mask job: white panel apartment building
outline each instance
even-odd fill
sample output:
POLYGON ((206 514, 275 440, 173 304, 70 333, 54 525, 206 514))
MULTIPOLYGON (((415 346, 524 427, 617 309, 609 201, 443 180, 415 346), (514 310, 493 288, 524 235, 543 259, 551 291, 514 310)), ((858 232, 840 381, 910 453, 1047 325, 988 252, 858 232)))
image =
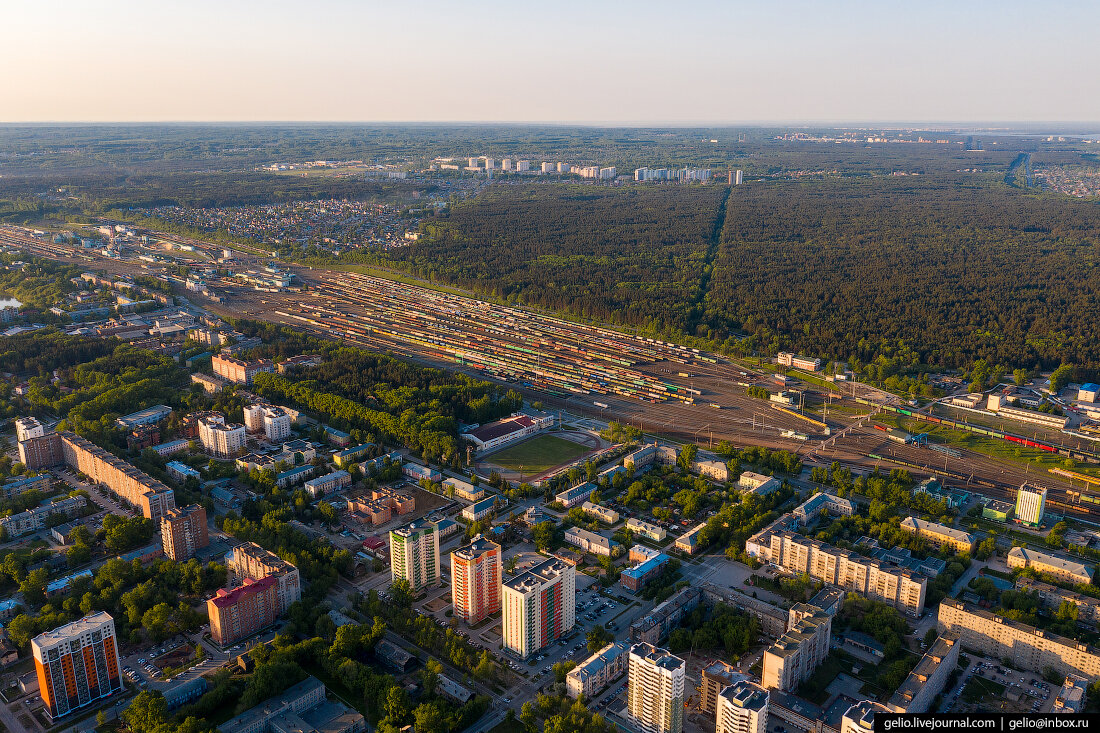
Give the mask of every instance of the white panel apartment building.
POLYGON ((628 703, 627 716, 634 725, 647 733, 682 733, 685 689, 686 663, 665 650, 646 643, 639 643, 631 647, 629 654, 628 703))
POLYGON ((198 423, 198 429, 200 441, 206 451, 217 457, 229 458, 238 454, 244 448, 246 437, 245 426, 240 424, 226 423, 224 416, 217 414, 211 414, 201 417, 198 423))
POLYGON ((502 619, 504 648, 522 658, 528 657, 570 631, 575 623, 575 567, 570 563, 555 556, 503 583, 502 591, 502 619))
POLYGON ((411 590, 415 593, 429 586, 442 583, 440 564, 439 538, 436 525, 425 519, 420 519, 390 532, 390 557, 393 582, 402 579, 408 580, 411 590))
POLYGON ((872 599, 889 603, 908 615, 918 616, 923 612, 927 586, 927 578, 908 569, 865 557, 786 530, 770 532, 766 530, 751 538, 747 546, 763 560, 777 565, 795 573, 805 573, 814 579, 860 593, 872 599))
POLYGON ((717 697, 716 720, 716 733, 766 733, 769 703, 769 693, 762 687, 747 680, 741 680, 721 691, 717 697))

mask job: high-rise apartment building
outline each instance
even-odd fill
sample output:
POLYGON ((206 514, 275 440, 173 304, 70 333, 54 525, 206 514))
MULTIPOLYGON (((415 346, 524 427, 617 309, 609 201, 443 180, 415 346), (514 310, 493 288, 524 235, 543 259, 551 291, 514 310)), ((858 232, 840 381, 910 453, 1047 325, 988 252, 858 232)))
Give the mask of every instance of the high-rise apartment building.
POLYGON ((682 733, 683 721, 686 663, 667 651, 647 643, 640 643, 632 646, 629 653, 627 716, 635 726, 647 733, 682 733))
POLYGON ((1033 527, 1037 527, 1041 524, 1045 509, 1045 503, 1048 489, 1028 483, 1023 483, 1018 490, 1015 509, 1015 518, 1022 524, 1033 527))
POLYGON ((62 463, 64 459, 61 444, 61 438, 59 434, 51 433, 28 438, 19 442, 18 447, 19 461, 29 470, 38 470, 62 463))
POLYGON ((519 160, 516 164, 516 172, 526 172, 530 171, 530 161, 524 160, 519 160))
POLYGON ((791 617, 795 622, 789 631, 777 640, 764 654, 762 680, 764 687, 785 691, 791 691, 810 677, 814 670, 828 657, 831 635, 831 616, 819 608, 806 604, 797 604, 791 610, 791 617))
POLYGON ((207 601, 207 607, 212 638, 218 645, 227 646, 247 637, 274 623, 278 615, 279 602, 276 577, 267 577, 257 581, 245 579, 244 584, 230 590, 219 589, 216 595, 207 601))
POLYGON ((506 581, 502 587, 502 620, 504 647, 522 658, 526 658, 570 631, 575 623, 575 566, 555 556, 506 581))
POLYGON ((247 542, 235 547, 224 559, 229 574, 228 583, 232 585, 243 583, 244 579, 258 580, 268 577, 274 577, 276 581, 278 604, 276 615, 283 613, 292 604, 301 598, 300 576, 297 568, 293 565, 255 543, 247 542))
POLYGON ((441 582, 439 539, 436 525, 425 519, 420 519, 390 532, 390 557, 393 582, 402 579, 407 580, 413 593, 441 582))
POLYGON ((30 643, 42 699, 50 719, 54 720, 124 689, 123 685, 113 618, 105 612, 98 612, 35 637, 30 643))
POLYGON ((502 569, 501 558, 501 546, 477 534, 473 541, 451 553, 452 600, 454 616, 470 625, 478 623, 490 615, 499 611, 501 606, 502 569))
POLYGON ((762 687, 747 680, 742 680, 725 688, 717 697, 716 720, 716 733, 766 733, 770 694, 762 687))
POLYGON ((301 598, 299 573, 296 567, 254 543, 245 543, 234 548, 225 558, 231 589, 222 589, 206 603, 213 640, 223 646, 229 645, 270 625, 295 602, 301 598))
POLYGON ((236 456, 244 447, 246 439, 245 426, 240 424, 226 423, 223 415, 216 413, 212 413, 203 416, 198 422, 198 430, 199 438, 205 450, 217 457, 228 458, 236 456))
POLYGON ((45 433, 44 425, 43 427, 35 417, 24 417, 16 420, 15 422, 17 442, 22 442, 34 438, 43 436, 45 433))
POLYGON ((874 714, 879 713, 887 713, 891 712, 883 705, 874 701, 861 701, 851 706, 846 712, 842 718, 840 733, 874 733, 874 714))
POLYGON ((166 557, 180 563, 193 556, 196 550, 209 545, 209 541, 206 509, 200 505, 196 504, 183 508, 175 508, 168 511, 161 519, 161 535, 163 551, 166 557))

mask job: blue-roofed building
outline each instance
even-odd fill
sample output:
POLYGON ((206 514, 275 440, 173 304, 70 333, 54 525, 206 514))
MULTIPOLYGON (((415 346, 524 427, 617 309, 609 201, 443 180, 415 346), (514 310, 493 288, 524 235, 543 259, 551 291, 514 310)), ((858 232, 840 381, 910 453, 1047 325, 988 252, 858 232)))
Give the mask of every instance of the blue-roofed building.
POLYGON ((226 488, 218 486, 210 489, 210 495, 215 501, 227 507, 234 508, 240 506, 240 499, 231 491, 226 488))
POLYGON ((6 620, 12 618, 16 615, 21 607, 19 603, 12 599, 7 599, 0 602, 0 619, 6 620))
POLYGON ((1081 385, 1078 391, 1078 400, 1085 402, 1096 402, 1097 400, 1098 393, 1100 393, 1100 385, 1091 382, 1081 385))
POLYGON ((326 439, 333 444, 342 447, 348 446, 350 443, 351 437, 349 433, 325 425, 323 428, 326 439))
POLYGON ((177 461, 171 461, 166 464, 166 469, 170 477, 178 481, 182 482, 191 477, 201 481, 201 475, 199 471, 187 465, 177 461))
POLYGON ((459 531, 462 525, 451 519, 444 519, 436 523, 436 529, 439 537, 441 538, 446 537, 459 531))
POLYGON ((593 484, 588 482, 561 492, 556 495, 555 500, 561 502, 567 509, 581 504, 588 499, 592 492, 598 488, 593 484))
POLYGON ((158 423, 168 418, 172 412, 172 408, 165 405, 158 405, 118 418, 116 422, 121 427, 128 430, 145 425, 150 425, 158 423))
POLYGON ((93 575, 91 570, 83 570, 48 583, 45 589, 45 594, 47 598, 62 594, 68 591, 73 582, 81 578, 87 578, 91 579, 93 575))
POLYGON ((470 521, 479 521, 490 515, 494 510, 499 496, 493 495, 464 508, 462 512, 462 517, 470 521))
POLYGON ((658 575, 671 558, 663 553, 659 553, 634 567, 622 571, 620 578, 620 583, 624 588, 633 593, 640 591, 650 580, 658 575))
POLYGON ((31 490, 35 490, 43 492, 48 492, 50 488, 50 478, 49 474, 42 474, 38 476, 19 478, 0 485, 0 493, 2 493, 4 499, 10 499, 31 490))
POLYGON ((303 465, 283 472, 276 475, 276 485, 281 488, 293 485, 304 481, 314 474, 314 466, 310 465, 303 465))

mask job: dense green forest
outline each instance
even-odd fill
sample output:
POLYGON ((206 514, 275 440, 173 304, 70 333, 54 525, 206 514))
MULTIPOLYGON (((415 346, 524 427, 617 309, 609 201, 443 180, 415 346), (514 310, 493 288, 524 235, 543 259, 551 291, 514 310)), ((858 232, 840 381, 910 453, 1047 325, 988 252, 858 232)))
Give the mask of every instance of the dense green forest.
POLYGON ((454 207, 452 215, 426 225, 430 237, 393 253, 388 260, 430 279, 440 279, 497 296, 601 319, 660 330, 689 328, 695 315, 694 308, 704 293, 707 256, 717 236, 716 228, 727 189, 722 186, 657 186, 620 189, 584 186, 501 185, 471 201, 454 207))
POLYGON ((926 364, 961 367, 978 359, 1027 367, 1073 363, 1092 371, 1100 368, 1100 348, 1092 324, 1100 314, 1100 210, 1094 203, 1073 201, 1060 196, 1029 194, 1000 184, 953 176, 929 178, 885 178, 838 182, 779 183, 738 188, 729 200, 721 245, 707 297, 705 322, 714 329, 727 328, 751 333, 763 350, 787 347, 823 356, 867 361, 904 343, 926 364))
POLYGON ((1010 188, 994 177, 947 174, 927 177, 882 177, 762 182, 729 189, 723 186, 664 186, 613 188, 499 185, 424 226, 430 236, 382 258, 385 264, 496 296, 660 333, 682 332, 707 340, 712 347, 747 353, 769 353, 784 348, 865 364, 881 357, 935 367, 965 367, 979 360, 1029 368, 1074 363, 1083 375, 1100 371, 1100 347, 1089 324, 1100 314, 1100 238, 1100 211, 1094 203, 1010 188), (730 337, 749 337, 736 345, 730 337))

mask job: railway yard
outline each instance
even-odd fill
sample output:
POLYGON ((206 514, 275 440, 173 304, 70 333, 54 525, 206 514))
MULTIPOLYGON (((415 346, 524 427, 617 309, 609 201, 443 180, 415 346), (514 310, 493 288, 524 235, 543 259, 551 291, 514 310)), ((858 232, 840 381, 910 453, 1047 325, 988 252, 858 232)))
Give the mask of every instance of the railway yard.
MULTIPOLYGON (((291 266, 302 287, 273 293, 235 285, 219 286, 220 304, 187 292, 197 305, 219 314, 264 320, 430 365, 446 367, 513 388, 550 409, 633 425, 653 434, 706 445, 721 441, 795 451, 809 464, 843 463, 856 468, 909 468, 919 475, 939 475, 947 484, 998 498, 1013 498, 1018 485, 1029 480, 1049 486, 1051 507, 1080 519, 1100 521, 1100 483, 1069 470, 1059 473, 961 447, 941 450, 894 441, 874 424, 901 416, 911 423, 969 432, 1085 462, 1100 462, 1100 446, 1079 436, 1039 434, 1031 427, 998 431, 939 415, 929 408, 908 408, 895 397, 859 382, 825 387, 790 372, 791 382, 781 388, 770 373, 699 350, 543 314, 364 274, 291 266), (747 388, 757 385, 803 392, 808 406, 830 405, 824 417, 747 395, 747 388)), ((0 243, 39 255, 117 273, 157 272, 158 266, 115 259, 34 238, 13 227, 0 228, 0 243)))

